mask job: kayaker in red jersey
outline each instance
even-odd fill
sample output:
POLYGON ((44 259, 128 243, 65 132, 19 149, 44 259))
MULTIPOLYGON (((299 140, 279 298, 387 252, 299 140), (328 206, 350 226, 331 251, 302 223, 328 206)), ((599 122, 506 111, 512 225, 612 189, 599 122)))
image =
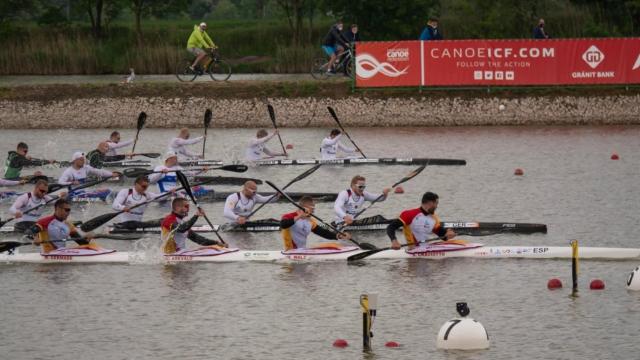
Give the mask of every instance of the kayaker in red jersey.
POLYGON ((392 221, 387 228, 387 234, 391 240, 393 249, 400 249, 401 245, 396 238, 396 231, 402 227, 409 248, 415 247, 416 245, 429 239, 432 233, 446 240, 453 239, 457 234, 451 229, 442 228, 439 218, 435 213, 438 205, 439 199, 438 195, 432 192, 426 192, 422 198, 421 207, 403 211, 398 218, 392 221))
POLYGON ((172 203, 172 212, 162 220, 161 226, 163 245, 163 252, 166 254, 172 254, 186 249, 186 240, 188 239, 200 245, 205 246, 217 245, 226 247, 226 244, 222 244, 217 241, 208 239, 192 231, 191 228, 195 223, 199 216, 204 216, 204 210, 198 209, 195 215, 188 220, 185 219, 189 212, 189 204, 187 199, 183 198, 175 198, 172 203))

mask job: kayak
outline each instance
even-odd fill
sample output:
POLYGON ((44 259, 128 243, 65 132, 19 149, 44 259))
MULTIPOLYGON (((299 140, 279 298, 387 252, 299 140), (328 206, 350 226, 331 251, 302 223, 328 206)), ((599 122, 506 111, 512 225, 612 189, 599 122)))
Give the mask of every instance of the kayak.
MULTIPOLYGON (((398 165, 428 165, 453 166, 466 165, 466 160, 460 159, 417 158, 369 158, 365 159, 359 158, 340 158, 338 159, 323 160, 319 159, 279 159, 259 160, 251 163, 260 166, 295 165, 313 165, 317 164, 332 165, 398 165)), ((224 163, 219 160, 189 160, 178 163, 182 166, 218 166, 224 163)))

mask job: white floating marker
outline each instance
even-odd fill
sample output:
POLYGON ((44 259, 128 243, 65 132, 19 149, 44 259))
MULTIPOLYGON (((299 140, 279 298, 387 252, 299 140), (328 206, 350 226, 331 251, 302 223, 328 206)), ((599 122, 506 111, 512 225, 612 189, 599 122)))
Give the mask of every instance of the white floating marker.
POLYGON ((630 290, 636 291, 640 291, 640 266, 634 269, 629 275, 627 281, 627 289, 630 290))
POLYGON ((461 317, 447 321, 440 329, 437 340, 437 348, 442 349, 469 350, 488 349, 490 344, 488 334, 482 324, 475 320, 467 317, 469 310, 466 303, 462 302, 457 303, 457 310, 461 317))

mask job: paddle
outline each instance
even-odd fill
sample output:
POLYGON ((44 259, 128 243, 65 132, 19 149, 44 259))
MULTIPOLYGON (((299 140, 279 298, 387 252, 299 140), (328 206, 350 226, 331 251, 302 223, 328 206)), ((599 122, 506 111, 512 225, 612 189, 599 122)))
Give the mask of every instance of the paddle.
MULTIPOLYGON (((0 253, 13 250, 18 247, 28 245, 39 245, 43 243, 49 243, 61 241, 68 241, 83 240, 88 241, 91 239, 85 238, 72 238, 68 239, 53 241, 25 242, 13 241, 4 241, 0 242, 0 253)), ((143 235, 124 235, 102 234, 97 234, 92 237, 92 239, 100 239, 123 240, 139 240, 143 235)))
MULTIPOLYGON (((414 170, 398 181, 392 185, 392 188, 396 188, 399 185, 410 180, 422 172, 429 163, 422 165, 414 170)), ((382 194, 375 199, 367 206, 363 208, 353 216, 354 220, 377 202, 384 198, 384 194, 382 194)), ((336 224, 339 226, 345 223, 343 222, 336 224)))
MULTIPOLYGON (((85 222, 80 225, 80 229, 85 232, 89 232, 105 224, 112 219, 126 211, 123 210, 115 212, 109 213, 97 216, 85 222)), ((175 190, 174 192, 168 192, 145 202, 135 205, 129 208, 129 210, 146 205, 150 203, 174 194, 175 194, 175 190)), ((207 184, 212 181, 206 181, 195 184, 194 186, 207 184)), ((185 187, 176 189, 176 191, 185 190, 185 187)))
MULTIPOLYGON (((280 194, 284 197, 292 204, 301 210, 306 212, 306 209, 302 206, 293 200, 289 195, 284 192, 271 182, 267 180, 265 182, 280 194)), ((343 234, 345 233, 339 230, 335 227, 313 214, 309 215, 324 225, 339 234, 343 234)), ((347 239, 352 242, 358 246, 362 249, 369 250, 378 249, 374 245, 367 243, 360 243, 355 240, 351 238, 352 239, 347 239)))
POLYGON ((135 153, 130 156, 143 156, 149 158, 154 158, 154 159, 159 157, 162 155, 159 153, 135 153))
POLYGON ((361 154, 364 158, 367 158, 365 154, 362 151, 352 139, 341 124, 338 118, 336 113, 332 107, 328 106, 327 108, 330 113, 340 128, 341 130, 348 138, 355 147, 361 154))
MULTIPOLYGON (((384 248, 380 248, 352 255, 347 258, 347 261, 355 261, 363 259, 372 255, 379 252, 388 250, 393 249, 390 247, 386 247, 384 248)), ((443 241, 443 239, 439 237, 434 237, 436 238, 431 238, 424 241, 420 242, 416 245, 425 243, 426 244, 438 242, 443 241)), ((402 244, 401 247, 405 247, 409 245, 410 244, 402 244)))
MULTIPOLYGON (((248 169, 247 165, 239 164, 231 164, 217 167, 197 168, 189 169, 189 171, 198 171, 202 172, 210 170, 220 170, 234 172, 242 173, 247 171, 248 169)), ((128 168, 123 170, 123 174, 127 177, 131 178, 135 178, 141 175, 148 175, 156 173, 163 173, 163 171, 155 171, 143 168, 128 168)), ((177 170, 172 171, 167 172, 176 172, 177 170)))
MULTIPOLYGON (((276 124, 275 112, 273 106, 270 104, 268 104, 268 112, 273 125, 277 132, 278 128, 276 124)), ((278 136, 284 155, 284 156, 288 157, 286 150, 280 135, 278 131, 278 136)))
MULTIPOLYGON (((317 170, 322 164, 318 164, 313 167, 308 169, 304 172, 293 179, 282 188, 283 191, 293 184, 305 178, 317 170)), ((245 217, 245 218, 249 218, 252 216, 273 199, 276 195, 273 195, 267 202, 260 204, 261 205, 245 217)))
POLYGON ((206 109, 204 117, 204 138, 203 143, 202 158, 206 157, 205 156, 205 149, 207 137, 207 131, 209 127, 212 120, 212 113, 211 109, 206 109))
POLYGON ((135 152, 135 148, 138 140, 139 134, 141 130, 144 126, 146 122, 146 118, 147 116, 145 112, 140 112, 137 122, 137 130, 133 145, 132 152, 133 153, 135 152))
MULTIPOLYGON (((198 204, 191 190, 187 177, 181 171, 177 171, 176 174, 177 178, 183 187, 185 191, 192 201, 197 208, 201 209, 198 204)), ((226 245, 226 242, 222 238, 214 226, 205 214, 204 217, 206 221, 218 238, 221 243, 226 245)))
POLYGON ((106 177, 101 179, 86 183, 77 185, 77 186, 72 188, 71 185, 55 184, 49 184, 48 190, 48 194, 59 190, 66 187, 69 187, 69 192, 72 192, 86 188, 94 186, 114 178, 114 176, 110 176, 112 177, 106 177))

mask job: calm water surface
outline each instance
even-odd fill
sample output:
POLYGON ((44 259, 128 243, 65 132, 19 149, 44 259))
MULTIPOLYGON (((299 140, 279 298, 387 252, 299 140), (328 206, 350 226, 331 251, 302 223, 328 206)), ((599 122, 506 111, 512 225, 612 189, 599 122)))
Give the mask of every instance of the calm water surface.
MULTIPOLYGON (((1 304, 0 359, 57 359, 80 358, 103 359, 419 359, 563 359, 638 358, 637 332, 640 321, 640 294, 625 291, 626 276, 640 261, 581 261, 580 296, 572 299, 567 290, 547 291, 546 280, 557 276, 570 285, 570 262, 554 260, 487 260, 457 259, 372 261, 357 266, 339 262, 285 265, 252 263, 207 264, 63 265, 0 265, 1 304), (436 335, 441 325, 455 316, 455 301, 467 300, 473 317, 485 325, 493 341, 490 350, 469 352, 436 350, 436 335), (373 327, 373 354, 361 353, 359 295, 364 292, 379 293, 379 311, 373 327), (599 292, 588 291, 588 282, 595 277, 605 280, 606 290, 599 292), (330 346, 338 338, 346 338, 352 345, 344 350, 330 346), (391 339, 403 345, 397 349, 387 349, 382 345, 391 339)), ((351 134, 368 156, 464 158, 469 164, 463 167, 428 167, 419 177, 404 185, 405 194, 395 195, 368 212, 393 217, 406 208, 418 206, 422 192, 429 190, 440 194, 439 214, 443 220, 536 222, 548 224, 549 234, 503 235, 469 239, 495 245, 567 245, 570 239, 579 239, 582 246, 638 247, 640 127, 488 127, 478 128, 396 129, 352 129, 351 134), (613 151, 621 154, 619 162, 608 159, 613 151), (525 175, 517 178, 512 171, 523 167, 525 175)), ((74 150, 90 150, 109 133, 104 130, 25 131, 5 129, 0 135, 1 150, 11 150, 19 140, 28 142, 33 157, 69 158, 74 150)), ((338 191, 347 187, 351 177, 359 173, 367 177, 368 189, 373 191, 392 184, 414 168, 409 166, 325 167, 290 189, 298 191, 338 191)), ((256 131, 242 129, 212 130, 207 143, 207 158, 241 159, 245 142, 256 131)), ((294 144, 294 158, 314 158, 325 129, 283 129, 283 142, 294 144)), ((282 244, 277 233, 223 235, 234 246, 255 249, 278 249, 282 244)), ((251 168, 245 175, 271 180, 282 186, 306 167, 251 168)), ((136 150, 162 153, 174 131, 145 129, 136 150)), ((160 240, 151 236, 133 245, 120 241, 100 241, 104 245, 122 250, 157 248, 160 240)), ((87 219, 110 210, 106 204, 75 205, 73 219, 87 219)), ((261 210, 262 217, 277 217, 293 208, 281 202, 261 210)), ((358 234, 358 239, 383 246, 388 242, 383 233, 358 234)), ((222 222, 222 202, 204 205, 213 222, 222 222)), ((319 204, 318 214, 330 220, 332 204, 319 204)), ((167 213, 167 209, 153 205, 146 211, 151 218, 167 213)), ((123 130, 123 138, 133 137, 135 130, 123 130)), ((58 176, 62 170, 51 168, 44 171, 58 176)), ((3 219, 9 204, 3 203, 3 219)), ((270 146, 276 150, 277 138, 270 146)))

